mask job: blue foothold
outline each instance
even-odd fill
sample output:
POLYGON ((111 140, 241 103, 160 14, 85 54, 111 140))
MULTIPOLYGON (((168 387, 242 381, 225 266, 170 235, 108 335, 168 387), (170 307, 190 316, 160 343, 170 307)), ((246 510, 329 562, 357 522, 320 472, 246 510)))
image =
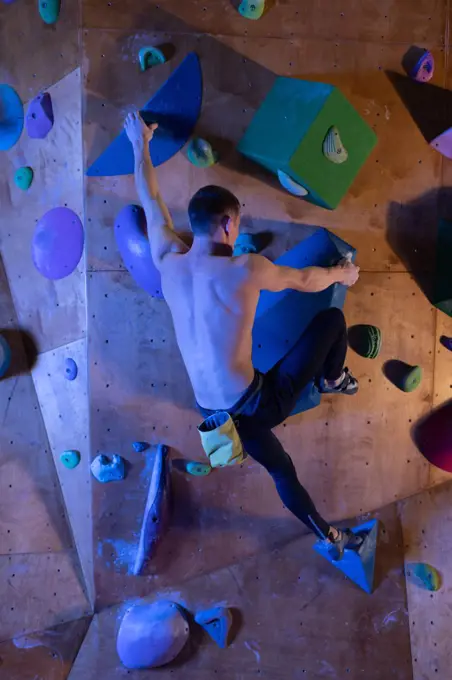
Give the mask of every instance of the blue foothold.
POLYGON ((353 533, 366 535, 364 541, 359 550, 355 551, 346 549, 344 555, 341 560, 335 561, 329 554, 325 542, 320 540, 313 546, 314 550, 322 556, 357 585, 370 595, 373 591, 374 583, 374 573, 378 534, 378 520, 374 519, 368 522, 352 528, 353 533))
POLYGON ((67 380, 71 381, 75 380, 78 374, 78 368, 76 362, 71 358, 66 358, 65 363, 65 376, 67 380))
POLYGON ((135 441, 132 445, 135 451, 139 453, 146 451, 151 446, 146 442, 141 442, 135 441))
POLYGON ((8 343, 4 337, 0 335, 0 378, 4 376, 7 372, 10 366, 11 360, 11 352, 10 347, 8 343))

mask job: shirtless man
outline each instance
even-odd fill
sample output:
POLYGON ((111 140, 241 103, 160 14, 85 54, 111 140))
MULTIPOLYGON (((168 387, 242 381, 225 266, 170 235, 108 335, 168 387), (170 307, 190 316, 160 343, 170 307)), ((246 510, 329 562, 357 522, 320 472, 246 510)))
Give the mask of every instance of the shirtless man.
POLYGON ((149 152, 149 143, 158 125, 146 126, 138 113, 127 115, 125 128, 134 150, 136 188, 145 212, 153 262, 160 271, 165 299, 171 311, 178 344, 201 412, 205 418, 217 411, 227 411, 234 419, 245 451, 269 471, 284 505, 326 543, 333 558, 340 559, 345 548, 357 548, 360 542, 349 530, 340 530, 331 526, 319 515, 311 498, 299 481, 291 459, 271 430, 289 416, 303 388, 315 377, 322 391, 330 393, 355 394, 359 384, 344 365, 347 348, 346 324, 342 311, 333 307, 316 316, 296 344, 280 362, 264 375, 255 370, 252 363, 252 331, 260 290, 279 291, 290 289, 306 292, 319 292, 337 282, 351 287, 358 279, 360 269, 347 260, 331 268, 308 267, 300 270, 276 265, 258 254, 232 256, 234 244, 239 233, 240 203, 232 193, 222 187, 210 186, 200 189, 190 201, 188 212, 194 239, 190 248, 175 232, 170 213, 162 198, 149 152))

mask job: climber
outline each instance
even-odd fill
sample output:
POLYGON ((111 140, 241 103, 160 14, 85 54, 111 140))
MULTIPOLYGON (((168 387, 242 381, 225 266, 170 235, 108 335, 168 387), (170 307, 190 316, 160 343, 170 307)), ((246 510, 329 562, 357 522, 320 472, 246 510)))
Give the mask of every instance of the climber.
POLYGON ((290 415, 303 388, 315 377, 321 392, 353 396, 358 391, 358 382, 344 365, 347 348, 346 324, 342 311, 336 308, 327 309, 314 318, 293 348, 266 375, 256 371, 252 363, 252 329, 260 290, 279 291, 290 289, 312 293, 321 291, 337 282, 351 287, 358 280, 359 268, 347 260, 329 268, 309 267, 300 270, 273 264, 263 256, 252 254, 232 257, 233 247, 239 232, 240 202, 229 190, 215 186, 202 187, 191 199, 188 210, 194 243, 188 245, 175 231, 171 217, 161 195, 149 151, 149 143, 158 125, 146 126, 138 112, 127 115, 125 129, 134 149, 136 188, 146 214, 152 257, 161 274, 163 294, 171 312, 179 347, 190 378, 200 412, 206 418, 220 412, 227 412, 233 420, 243 447, 248 454, 267 469, 285 506, 327 544, 333 559, 341 559, 345 548, 356 548, 362 539, 355 538, 351 531, 336 529, 321 517, 308 493, 299 481, 292 460, 271 430, 290 415))

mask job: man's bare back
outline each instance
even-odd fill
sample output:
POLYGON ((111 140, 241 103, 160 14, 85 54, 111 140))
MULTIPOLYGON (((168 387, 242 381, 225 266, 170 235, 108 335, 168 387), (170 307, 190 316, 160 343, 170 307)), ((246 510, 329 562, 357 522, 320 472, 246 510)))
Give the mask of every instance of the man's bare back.
POLYGON ((161 268, 163 293, 171 311, 179 347, 191 381, 197 402, 202 406, 213 409, 227 409, 237 401, 252 381, 254 374, 251 355, 253 322, 260 292, 251 274, 247 256, 233 257, 213 255, 198 252, 194 249, 185 254, 168 256, 161 268))

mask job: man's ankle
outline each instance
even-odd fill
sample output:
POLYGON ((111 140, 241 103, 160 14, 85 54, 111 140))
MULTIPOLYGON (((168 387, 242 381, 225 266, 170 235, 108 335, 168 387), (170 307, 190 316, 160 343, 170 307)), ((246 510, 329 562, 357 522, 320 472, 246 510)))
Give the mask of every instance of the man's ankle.
POLYGON ((326 382, 329 387, 332 388, 338 387, 343 381, 345 376, 345 372, 343 370, 340 376, 340 377, 334 380, 330 380, 326 379, 326 382))

